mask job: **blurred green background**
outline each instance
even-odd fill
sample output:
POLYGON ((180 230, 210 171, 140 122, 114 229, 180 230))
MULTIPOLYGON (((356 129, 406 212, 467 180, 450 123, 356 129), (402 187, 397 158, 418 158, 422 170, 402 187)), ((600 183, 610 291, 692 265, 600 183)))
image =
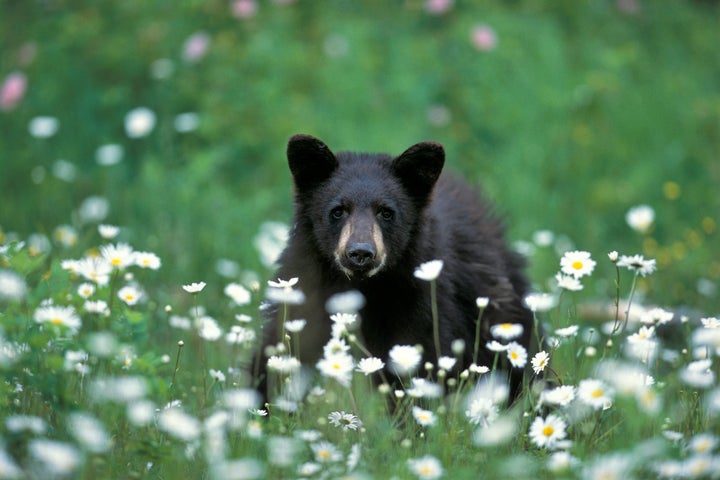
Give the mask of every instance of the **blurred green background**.
MULTIPOLYGON (((417 141, 432 139, 446 144, 449 168, 480 184, 507 217, 512 240, 531 242, 536 231, 551 230, 556 250, 572 247, 591 251, 599 263, 596 285, 582 293, 591 296, 611 291, 614 272, 604 255, 611 250, 657 258, 660 273, 652 277, 654 301, 664 306, 688 305, 711 314, 719 314, 720 252, 717 229, 720 206, 720 12, 717 2, 620 0, 408 1, 211 0, 205 1, 15 1, 0 1, 0 80, 4 83, 0 119, 0 228, 5 241, 39 232, 52 239, 57 225, 73 225, 82 235, 76 246, 51 248, 87 248, 100 216, 92 220, 79 208, 88 197, 101 196, 109 202, 109 213, 100 221, 123 226, 121 238, 140 250, 152 250, 163 258, 162 280, 173 285, 216 278, 215 261, 225 257, 250 270, 262 269, 253 241, 262 222, 291 220, 291 183, 284 156, 287 137, 298 132, 314 134, 336 149, 400 152, 417 141), (647 203, 656 211, 656 221, 648 233, 635 233, 624 220, 629 207, 647 203), (126 114, 141 106, 153 111, 157 124, 136 139, 126 131, 126 114), (32 119, 46 116, 57 118, 57 132, 47 137, 30 134, 32 119), (107 144, 122 157, 105 157, 97 150, 107 144)), ((530 274, 539 289, 548 289, 547 278, 557 271, 557 252, 537 244, 530 274)))

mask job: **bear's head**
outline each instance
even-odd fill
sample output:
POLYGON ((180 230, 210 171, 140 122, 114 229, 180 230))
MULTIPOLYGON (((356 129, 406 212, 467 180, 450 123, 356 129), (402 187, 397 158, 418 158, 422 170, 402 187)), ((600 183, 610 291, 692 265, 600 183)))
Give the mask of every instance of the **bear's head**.
POLYGON ((444 164, 444 150, 441 144, 430 142, 418 143, 396 157, 384 154, 376 154, 341 152, 335 154, 320 140, 308 135, 295 135, 288 142, 287 155, 290 169, 294 179, 298 227, 308 229, 304 234, 312 236, 317 253, 352 280, 364 280, 392 267, 405 256, 418 228, 444 164))

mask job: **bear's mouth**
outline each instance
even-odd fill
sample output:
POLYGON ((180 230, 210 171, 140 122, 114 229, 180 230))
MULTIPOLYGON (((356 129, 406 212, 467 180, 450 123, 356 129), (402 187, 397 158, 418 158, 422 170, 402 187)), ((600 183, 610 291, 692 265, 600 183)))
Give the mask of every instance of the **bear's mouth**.
POLYGON ((349 246, 343 253, 336 252, 335 259, 336 263, 340 269, 349 279, 354 278, 368 278, 373 276, 382 270, 385 265, 386 257, 384 252, 379 254, 371 244, 354 244, 349 246))

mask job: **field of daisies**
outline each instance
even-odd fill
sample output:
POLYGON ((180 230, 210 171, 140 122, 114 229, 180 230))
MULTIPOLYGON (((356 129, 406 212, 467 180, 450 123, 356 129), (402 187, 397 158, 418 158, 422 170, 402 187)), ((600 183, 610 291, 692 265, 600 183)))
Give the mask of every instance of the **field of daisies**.
MULTIPOLYGON (((453 356, 442 356, 434 363, 420 364, 421 353, 414 345, 395 345, 385 360, 367 355, 356 332, 361 294, 350 291, 328 301, 334 330, 317 365, 303 365, 292 354, 300 349, 297 336, 306 324, 305 319, 284 319, 285 341, 273 347, 267 366, 269 381, 280 394, 264 405, 255 389, 251 358, 257 350, 263 321, 259 312, 265 303, 301 304, 305 293, 294 288, 297 278, 211 284, 201 281, 158 287, 152 277, 164 262, 155 253, 137 250, 127 243, 115 240, 124 227, 104 224, 81 236, 95 238, 81 259, 39 251, 25 239, 1 245, 0 296, 3 305, 0 365, 5 375, 0 478, 421 478, 580 478, 717 478, 720 467, 718 450, 720 318, 685 316, 661 307, 640 304, 634 297, 638 282, 657 273, 655 260, 637 254, 565 252, 559 260, 553 291, 531 294, 525 300, 542 332, 542 350, 533 356, 513 340, 523 333, 521 324, 496 324, 488 348, 497 352, 493 365, 476 364, 457 372, 453 356), (601 312, 587 313, 572 300, 599 261, 614 265, 617 296, 604 302, 601 312), (529 371, 521 397, 508 406, 508 386, 493 368, 500 365, 529 371), (157 288, 175 290, 176 303, 159 303, 157 288), (209 290, 223 291, 222 305, 206 305, 209 290), (401 376, 401 386, 388 384, 384 367, 401 376), (590 314, 603 321, 583 321, 590 314)), ((414 275, 431 283, 444 272, 441 260, 419 265, 414 275)), ((54 235, 57 242, 74 242, 81 233, 65 226, 54 235)), ((627 214, 631 225, 647 220, 647 208, 627 214)), ((257 243, 268 256, 277 251, 277 239, 257 243)), ((457 341, 453 345, 454 356, 480 346, 457 341)), ((479 317, 489 299, 477 298, 479 317)))
MULTIPOLYGON (((467 2, 448 0, 364 1, 248 0, 81 2, 4 2, 0 16, 0 378, 0 479, 548 479, 720 479, 720 251, 718 247, 720 116, 717 1, 653 2, 642 0, 467 2), (480 186, 506 220, 512 246, 526 258, 533 292, 525 298, 540 340, 529 352, 518 343, 522 325, 494 325, 490 343, 454 341, 452 351, 425 365, 416 345, 396 345, 381 359, 368 354, 359 331, 363 297, 353 290, 332 298, 327 307, 334 327, 318 363, 301 364, 297 356, 306 319, 284 317, 285 306, 305 301, 297 279, 274 277, 275 263, 287 239, 292 211, 292 189, 284 149, 290 134, 317 134, 334 149, 398 152, 423 139, 444 143, 448 168, 480 186), (268 347, 268 384, 274 394, 268 403, 256 392, 260 340, 268 311, 278 311, 282 342, 268 347), (483 347, 496 352, 492 362, 460 368, 456 358, 483 347), (502 374, 510 369, 526 371, 521 395, 512 402, 502 374)), ((431 285, 447 272, 440 258, 416 266, 415 276, 431 285)), ((477 321, 492 298, 477 298, 477 321)))

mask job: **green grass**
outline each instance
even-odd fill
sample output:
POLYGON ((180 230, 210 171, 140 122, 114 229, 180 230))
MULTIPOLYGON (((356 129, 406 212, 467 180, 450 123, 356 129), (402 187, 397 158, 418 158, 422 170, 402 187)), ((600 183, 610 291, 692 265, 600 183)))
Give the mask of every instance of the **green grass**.
MULTIPOLYGON (((609 410, 555 409, 566 419, 570 451, 580 462, 565 476, 590 479, 592 466, 631 462, 638 479, 663 460, 703 461, 687 442, 700 433, 720 434, 717 428, 717 350, 709 352, 715 378, 708 388, 693 387, 680 378, 688 363, 702 353, 692 342, 700 320, 720 312, 718 239, 720 166, 720 63, 717 52, 719 8, 712 2, 642 2, 640 12, 625 13, 612 1, 456 2, 446 14, 430 15, 421 2, 259 2, 256 15, 245 20, 232 17, 227 1, 191 2, 0 2, 0 82, 19 72, 28 82, 23 97, 0 111, 0 218, 0 273, 16 272, 28 291, 16 297, 0 292, 1 447, 31 478, 42 477, 33 440, 47 438, 67 443, 80 453, 69 478, 223 478, 222 459, 248 459, 237 471, 262 470, 256 477, 294 477, 300 464, 314 459, 309 440, 288 440, 303 430, 317 430, 347 457, 353 445, 361 445, 357 476, 413 478, 406 461, 433 454, 450 478, 557 477, 546 468, 550 454, 527 438, 539 393, 530 391, 510 412, 503 413, 516 434, 505 444, 481 447, 461 405, 471 388, 468 382, 445 399, 422 402, 439 417, 435 427, 419 428, 410 414, 413 400, 406 396, 394 419, 385 409, 387 395, 377 393, 361 373, 351 383, 357 412, 346 389, 328 381, 325 395, 302 402, 299 414, 246 419, 236 428, 222 427, 225 449, 208 448, 208 434, 188 444, 160 429, 155 412, 147 425, 132 424, 124 402, 97 398, 93 389, 98 379, 141 378, 147 387, 142 397, 158 409, 176 399, 193 419, 219 421, 225 392, 251 385, 249 376, 228 371, 245 365, 252 349, 201 340, 195 332, 169 327, 170 315, 190 316, 198 304, 228 332, 239 312, 252 316, 252 329, 260 322, 257 308, 271 271, 260 261, 254 240, 265 221, 289 222, 292 211, 290 177, 283 154, 288 137, 298 131, 318 135, 333 149, 399 152, 420 140, 438 140, 446 146, 449 169, 480 185, 507 218, 512 239, 532 247, 529 272, 536 291, 552 291, 561 253, 575 248, 591 252, 598 265, 582 291, 563 294, 561 305, 538 315, 549 331, 577 323, 581 333, 552 352, 552 367, 563 384, 575 385, 614 366, 608 360, 629 362, 623 347, 640 326, 633 324, 620 338, 608 338, 599 327, 614 316, 617 271, 605 255, 612 250, 657 259, 658 272, 638 281, 632 308, 658 306, 674 313, 672 323, 658 328, 659 359, 642 365, 654 378, 658 409, 652 412, 631 395, 616 392, 609 410), (163 265, 158 271, 130 267, 92 297, 113 303, 108 317, 86 312, 76 290, 82 279, 61 268, 60 261, 96 254, 105 243, 96 232, 97 221, 121 226, 118 240, 159 255, 163 265), (38 324, 33 317, 46 299, 75 309, 83 324, 76 334, 38 324), (109 446, 98 453, 72 433, 73 411, 92 415, 109 435, 109 446), (154 111, 158 122, 145 138, 129 138, 125 130, 124 115, 142 105, 154 111), (641 234, 627 226, 624 213, 637 204, 651 205, 657 217, 649 230, 641 234), (352 410, 364 423, 364 431, 341 431, 327 423, 328 413, 352 410), (222 288, 233 280, 254 288, 252 304, 232 307, 222 288), (198 31, 211 38, 207 53, 195 62, 183 59, 183 44, 198 31), (27 125, 38 116, 56 117, 60 130, 47 139, 30 136, 27 125), (473 27, 487 24, 498 36, 495 48, 482 52, 470 41, 473 27), (81 204, 93 195, 106 199, 110 211, 103 219, 83 220, 81 204), (139 305, 127 306, 114 295, 121 286, 136 282, 147 294, 139 305), (98 165, 97 148, 118 143, 124 152, 119 164, 98 165), (14 430, 11 419, 21 414, 41 418, 44 431, 14 430), (181 134, 172 123, 181 112, 197 112, 199 128, 181 134), (68 351, 88 351, 84 376, 64 364, 68 351), (181 285, 202 280, 209 284, 197 297, 182 291, 181 285), (63 243, 56 234, 62 224, 77 234, 77 241, 63 243), (115 346, 98 350, 96 333, 108 333, 115 346), (540 229, 552 232, 548 246, 531 242, 540 229), (159 79, 159 58, 172 65, 172 73, 159 79), (225 371, 226 382, 213 382, 210 369, 225 371), (231 260, 229 277, 217 268, 221 259, 231 260), (278 451, 297 451, 285 467, 278 451), (668 441, 666 431, 678 432, 682 440, 668 441)), ((633 274, 621 270, 619 296, 628 299, 633 274)), ((330 477, 347 473, 343 462, 334 466, 330 477)), ((718 463, 717 447, 708 455, 718 463)))

